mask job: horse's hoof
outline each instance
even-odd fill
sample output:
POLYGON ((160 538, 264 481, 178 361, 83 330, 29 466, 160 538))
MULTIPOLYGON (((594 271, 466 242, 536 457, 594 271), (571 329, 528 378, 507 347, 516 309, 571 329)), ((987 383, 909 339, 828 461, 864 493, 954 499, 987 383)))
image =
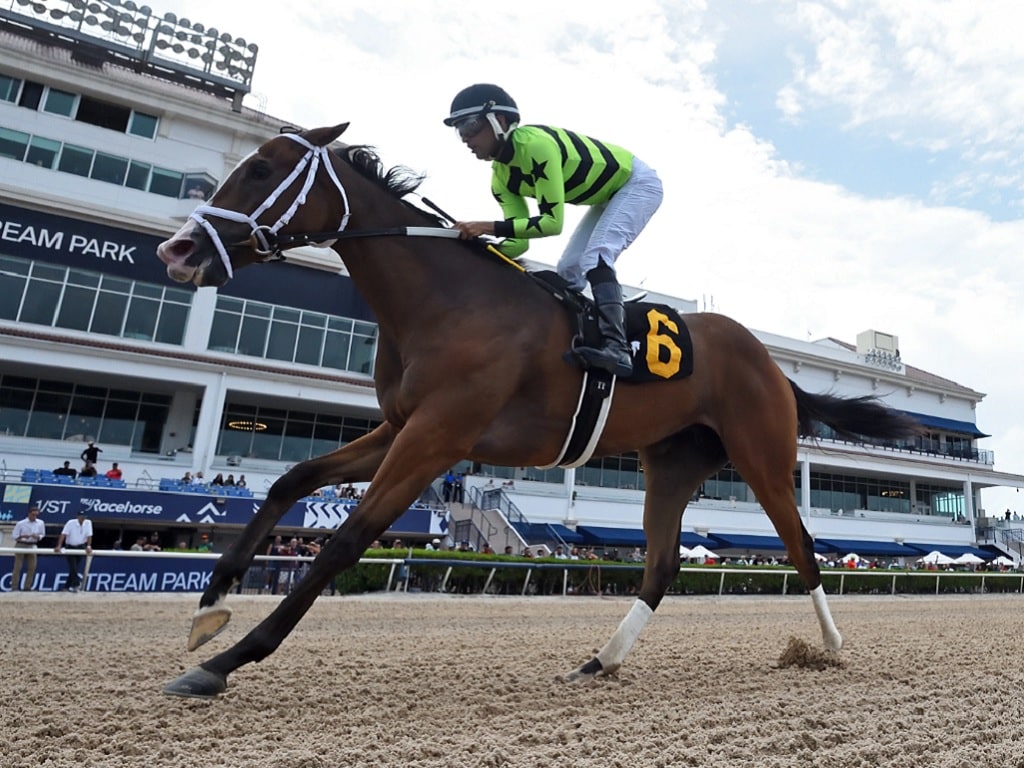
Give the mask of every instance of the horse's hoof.
POLYGON ((166 685, 163 690, 164 695, 193 698, 212 699, 227 689, 226 676, 211 672, 201 667, 195 667, 166 685))
POLYGON ((571 672, 564 678, 568 682, 573 682, 584 679, 592 679, 604 672, 601 662, 595 657, 571 672))
POLYGON ((215 604, 210 606, 199 608, 194 615, 187 647, 189 651, 193 651, 217 635, 225 628, 231 617, 231 609, 219 604, 215 604))

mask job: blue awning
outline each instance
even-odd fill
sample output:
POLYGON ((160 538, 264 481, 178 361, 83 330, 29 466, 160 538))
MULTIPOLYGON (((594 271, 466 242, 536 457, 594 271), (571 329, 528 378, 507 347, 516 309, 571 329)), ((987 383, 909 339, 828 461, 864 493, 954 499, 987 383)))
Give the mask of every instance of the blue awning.
POLYGON ((581 534, 585 543, 606 546, 637 546, 642 547, 646 546, 646 539, 642 529, 592 526, 579 525, 576 531, 581 534))
POLYGON ((563 541, 570 544, 578 544, 584 542, 584 537, 579 533, 560 523, 551 523, 546 526, 553 530, 556 535, 563 541))
POLYGON ((861 555, 871 555, 917 557, 921 554, 911 546, 905 545, 892 541, 829 539, 818 538, 815 543, 824 545, 827 549, 825 551, 841 554, 855 553, 861 555))
POLYGON ((955 420, 936 416, 913 412, 903 411, 909 416, 913 418, 923 425, 928 427, 932 427, 954 433, 968 435, 979 438, 991 436, 980 431, 976 425, 972 422, 955 420))
POLYGON ((967 545, 935 544, 911 542, 907 542, 906 546, 919 551, 919 556, 928 554, 933 551, 938 551, 944 555, 955 558, 965 553, 969 553, 986 560, 992 559, 995 555, 991 551, 967 545))
POLYGON ((680 538, 680 544, 688 548, 692 548, 697 546, 702 545, 709 549, 713 549, 718 543, 707 537, 691 532, 682 532, 680 538))
POLYGON ((775 536, 738 534, 725 534, 711 533, 710 537, 716 542, 715 549, 770 550, 785 550, 785 546, 779 537, 775 536))
POLYGON ((519 522, 512 525, 527 542, 535 543, 561 540, 567 543, 576 544, 584 542, 584 537, 566 526, 556 523, 529 523, 519 522))

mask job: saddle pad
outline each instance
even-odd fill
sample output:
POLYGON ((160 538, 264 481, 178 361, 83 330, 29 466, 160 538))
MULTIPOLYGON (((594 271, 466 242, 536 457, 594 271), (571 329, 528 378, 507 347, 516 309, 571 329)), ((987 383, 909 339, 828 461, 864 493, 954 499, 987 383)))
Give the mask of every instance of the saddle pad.
POLYGON ((680 313, 665 304, 625 303, 626 313, 627 336, 633 350, 633 374, 626 380, 638 383, 683 378, 693 374, 693 351, 691 338, 684 320, 680 313))

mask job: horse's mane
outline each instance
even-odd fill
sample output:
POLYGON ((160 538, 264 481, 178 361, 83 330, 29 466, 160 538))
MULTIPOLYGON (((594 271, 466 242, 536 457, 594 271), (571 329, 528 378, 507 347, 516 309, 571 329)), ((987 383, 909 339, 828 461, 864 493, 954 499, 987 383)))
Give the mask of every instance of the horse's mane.
POLYGON ((379 185, 409 208, 432 220, 433 224, 440 225, 445 223, 442 219, 416 206, 404 199, 405 195, 416 191, 425 178, 424 174, 418 173, 406 166, 398 165, 386 170, 375 149, 368 145, 353 145, 333 149, 336 156, 345 161, 363 176, 379 185))

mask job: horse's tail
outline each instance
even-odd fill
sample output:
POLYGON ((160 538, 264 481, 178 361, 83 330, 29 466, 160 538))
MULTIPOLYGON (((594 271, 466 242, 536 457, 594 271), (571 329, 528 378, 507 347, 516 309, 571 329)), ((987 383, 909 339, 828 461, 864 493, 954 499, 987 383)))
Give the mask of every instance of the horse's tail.
POLYGON ((839 437, 856 441, 866 437, 885 439, 894 439, 915 437, 923 432, 923 426, 906 414, 882 404, 877 398, 871 396, 843 397, 826 394, 809 394, 790 380, 797 405, 799 436, 815 436, 814 424, 818 422, 831 427, 839 437))

